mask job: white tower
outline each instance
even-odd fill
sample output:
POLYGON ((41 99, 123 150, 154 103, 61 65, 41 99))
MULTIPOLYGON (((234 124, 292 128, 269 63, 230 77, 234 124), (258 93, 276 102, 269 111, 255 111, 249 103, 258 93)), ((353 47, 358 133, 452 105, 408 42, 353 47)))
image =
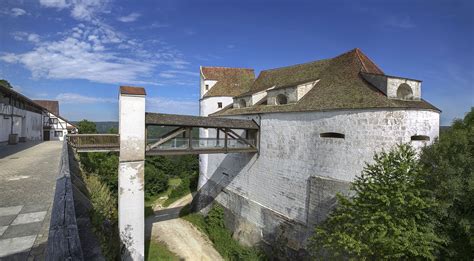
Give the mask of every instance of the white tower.
MULTIPOLYGON (((208 67, 200 66, 200 116, 206 116, 225 108, 233 103, 233 97, 234 97, 248 91, 255 78, 254 70, 252 69, 217 67, 208 67)), ((208 175, 207 171, 208 167, 208 154, 200 154, 200 173, 198 187, 199 190, 208 180, 208 175)), ((201 138, 215 138, 217 134, 215 130, 201 128, 199 134, 201 138)))

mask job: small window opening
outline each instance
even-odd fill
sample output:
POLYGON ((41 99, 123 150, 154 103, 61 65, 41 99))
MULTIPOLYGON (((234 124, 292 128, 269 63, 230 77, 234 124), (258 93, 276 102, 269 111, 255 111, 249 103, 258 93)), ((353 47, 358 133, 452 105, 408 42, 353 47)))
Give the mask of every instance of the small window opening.
POLYGON ((242 108, 246 107, 246 101, 243 99, 242 98, 239 102, 239 107, 242 108))
POLYGON ((222 108, 222 102, 218 102, 217 104, 218 108, 222 108))
POLYGON ((430 137, 425 135, 413 135, 415 136, 411 136, 411 141, 430 141, 430 137))
POLYGON ((345 139, 345 135, 341 133, 329 132, 325 132, 327 133, 320 133, 320 137, 323 138, 336 138, 345 139))
POLYGON ((288 103, 288 100, 286 95, 282 94, 278 94, 276 98, 277 105, 283 105, 288 103))
POLYGON ((413 98, 413 93, 411 88, 408 84, 404 83, 401 83, 397 90, 397 98, 405 100, 409 100, 413 98))
POLYGON ((206 91, 207 90, 209 90, 209 85, 207 83, 205 86, 206 91))

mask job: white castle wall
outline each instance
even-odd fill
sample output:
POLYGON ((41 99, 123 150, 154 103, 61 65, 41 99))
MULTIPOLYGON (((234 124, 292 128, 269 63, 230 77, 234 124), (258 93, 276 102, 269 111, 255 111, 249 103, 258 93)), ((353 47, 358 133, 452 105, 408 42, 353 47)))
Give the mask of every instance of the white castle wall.
POLYGON ((20 109, 9 105, 1 105, 2 112, 0 115, 0 143, 6 143, 11 133, 12 118, 12 108, 13 110, 13 134, 18 134, 18 137, 26 137, 27 140, 42 140, 42 114, 20 109))
POLYGON ((214 197, 218 193, 217 201, 222 204, 236 216, 246 220, 257 229, 262 237, 271 220, 287 220, 302 225, 315 223, 314 219, 322 220, 318 213, 326 210, 337 190, 346 190, 348 182, 361 172, 366 162, 371 162, 374 153, 391 147, 402 142, 410 142, 411 135, 428 135, 431 141, 412 141, 413 146, 419 148, 433 141, 439 135, 439 113, 434 111, 412 110, 372 110, 368 109, 324 112, 273 113, 250 116, 235 116, 234 118, 254 119, 261 127, 260 155, 238 154, 213 154, 208 156, 208 162, 205 171, 201 172, 199 185, 202 191, 214 197), (346 139, 322 138, 318 135, 325 132, 336 132, 344 134, 346 139))

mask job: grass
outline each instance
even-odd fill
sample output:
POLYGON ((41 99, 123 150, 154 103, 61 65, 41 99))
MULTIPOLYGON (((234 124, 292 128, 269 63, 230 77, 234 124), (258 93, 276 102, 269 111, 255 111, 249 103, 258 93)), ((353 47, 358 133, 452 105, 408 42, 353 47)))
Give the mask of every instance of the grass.
POLYGON ((207 217, 197 213, 190 213, 190 206, 188 205, 183 208, 180 213, 180 216, 191 223, 200 230, 206 234, 213 243, 215 248, 225 260, 265 260, 267 259, 262 252, 255 248, 242 246, 237 241, 232 238, 232 233, 224 226, 224 211, 223 207, 217 204, 214 204, 207 217))
POLYGON ((146 241, 145 252, 145 260, 149 260, 150 261, 154 260, 161 261, 176 261, 180 260, 180 258, 168 249, 168 248, 164 243, 154 240, 148 240, 146 241))

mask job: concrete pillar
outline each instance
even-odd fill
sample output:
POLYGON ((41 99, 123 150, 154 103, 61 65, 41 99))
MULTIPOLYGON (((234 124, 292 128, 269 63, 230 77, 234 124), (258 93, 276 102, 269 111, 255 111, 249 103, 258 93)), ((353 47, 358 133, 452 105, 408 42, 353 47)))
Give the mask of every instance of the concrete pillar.
POLYGON ((144 229, 144 176, 145 154, 145 89, 137 87, 128 87, 120 86, 119 109, 119 123, 120 145, 119 170, 118 184, 119 186, 119 199, 118 203, 119 225, 120 236, 122 243, 122 260, 144 260, 144 242, 145 238, 144 229))

